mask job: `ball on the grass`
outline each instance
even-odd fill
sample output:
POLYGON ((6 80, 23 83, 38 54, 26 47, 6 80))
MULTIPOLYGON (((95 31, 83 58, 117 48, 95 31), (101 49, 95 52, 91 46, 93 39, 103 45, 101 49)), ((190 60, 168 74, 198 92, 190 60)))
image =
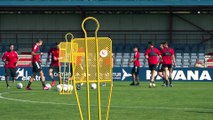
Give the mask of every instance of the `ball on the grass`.
POLYGON ((91 89, 96 89, 97 87, 96 83, 92 83, 91 85, 91 89))
POLYGON ((68 91, 73 91, 73 85, 68 85, 68 91))
POLYGON ((56 86, 56 88, 58 92, 62 91, 62 84, 61 86, 60 84, 56 86))
POLYGON ((17 83, 17 87, 16 85, 17 89, 22 89, 23 88, 23 84, 21 83, 17 83))
POLYGON ((63 85, 63 89, 66 93, 68 90, 68 85, 66 84, 63 85))
POLYGON ((51 89, 51 85, 48 83, 47 82, 46 87, 49 87, 47 88, 51 89))
POLYGON ((151 85, 154 87, 156 87, 156 84, 154 83, 151 85))
POLYGON ((152 87, 152 83, 149 83, 149 87, 152 87))
POLYGON ((76 84, 76 89, 79 90, 81 89, 81 84, 77 83, 79 84, 76 84))

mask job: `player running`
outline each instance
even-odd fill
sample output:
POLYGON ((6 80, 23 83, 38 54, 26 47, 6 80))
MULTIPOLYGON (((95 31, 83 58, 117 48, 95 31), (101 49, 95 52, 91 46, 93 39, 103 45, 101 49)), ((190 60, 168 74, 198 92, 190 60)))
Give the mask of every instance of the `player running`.
POLYGON ((48 52, 47 62, 49 62, 50 60, 50 56, 51 54, 51 63, 49 69, 49 76, 51 77, 52 81, 51 86, 54 86, 56 82, 56 80, 54 80, 54 72, 58 73, 58 77, 59 83, 60 85, 60 79, 61 75, 60 77, 59 66, 61 65, 59 61, 59 44, 57 43, 56 42, 55 47, 51 48, 50 49, 48 52))
POLYGON ((172 48, 168 47, 168 43, 166 41, 164 44, 164 47, 162 51, 161 50, 162 55, 163 65, 164 72, 163 70, 164 77, 166 81, 166 87, 168 87, 168 83, 170 87, 174 86, 172 84, 172 65, 173 63, 175 68, 176 67, 176 63, 174 54, 174 50, 172 48))
POLYGON ((11 88, 9 86, 8 80, 9 82, 9 77, 10 75, 13 79, 13 82, 15 82, 16 76, 16 68, 18 61, 18 55, 16 51, 14 51, 14 45, 12 44, 9 45, 9 50, 4 53, 2 59, 2 60, 5 64, 5 72, 6 84, 7 88, 11 88))
POLYGON ((129 85, 134 85, 138 86, 140 84, 139 81, 140 81, 139 78, 140 80, 139 75, 140 62, 139 57, 140 59, 140 54, 137 47, 135 47, 134 50, 135 54, 134 55, 134 59, 128 63, 132 63, 133 61, 134 65, 134 67, 133 67, 132 72, 133 82, 129 85))
POLYGON ((156 48, 154 47, 154 43, 152 42, 148 42, 149 46, 150 47, 146 50, 145 54, 145 58, 148 59, 149 68, 151 72, 151 77, 149 85, 150 89, 151 87, 155 87, 155 78, 154 80, 156 73, 156 69, 159 62, 158 57, 159 56, 161 60, 161 55, 160 51, 156 48))
POLYGON ((43 43, 43 41, 42 40, 38 40, 34 46, 33 46, 31 54, 32 54, 32 59, 33 73, 26 88, 26 90, 32 90, 30 86, 31 86, 32 82, 33 82, 35 77, 37 73, 39 73, 41 77, 41 81, 43 88, 43 90, 47 90, 50 88, 46 87, 45 83, 45 79, 44 74, 42 70, 41 63, 41 59, 40 61, 41 55, 44 53, 40 52, 40 47, 43 43))

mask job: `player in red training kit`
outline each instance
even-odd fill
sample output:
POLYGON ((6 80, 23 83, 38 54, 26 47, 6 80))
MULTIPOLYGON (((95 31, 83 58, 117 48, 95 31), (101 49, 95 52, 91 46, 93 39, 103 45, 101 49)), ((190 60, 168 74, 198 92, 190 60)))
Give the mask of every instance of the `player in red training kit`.
POLYGON ((174 86, 172 84, 172 65, 174 62, 174 67, 176 67, 176 63, 174 54, 174 50, 172 48, 168 47, 168 43, 166 41, 164 44, 164 47, 162 51, 161 52, 162 56, 163 64, 162 66, 164 70, 163 75, 164 73, 164 77, 166 81, 166 87, 168 87, 168 81, 170 85, 169 85, 170 87, 174 86))
POLYGON ((14 51, 14 45, 12 44, 9 45, 9 50, 4 53, 2 59, 2 60, 5 64, 5 75, 6 81, 5 79, 6 83, 8 89, 9 87, 9 82, 8 84, 9 77, 10 75, 13 79, 13 82, 15 82, 16 76, 16 68, 18 61, 18 55, 16 51, 14 51))
POLYGON ((132 63, 133 61, 134 65, 134 67, 133 67, 132 72, 133 82, 129 85, 134 85, 138 86, 140 84, 139 81, 140 77, 139 79, 139 74, 140 62, 139 57, 140 59, 140 54, 137 47, 135 47, 134 50, 135 54, 134 55, 134 59, 131 61, 129 62, 132 63))
POLYGON ((56 43, 55 47, 51 48, 48 52, 47 62, 49 62, 50 60, 50 56, 51 54, 51 63, 49 69, 49 76, 51 77, 52 81, 51 86, 54 86, 56 81, 54 80, 54 76, 53 72, 57 72, 58 76, 59 83, 60 85, 60 79, 61 75, 60 77, 59 66, 61 65, 59 61, 59 45, 60 44, 56 43))
MULTIPOLYGON (((80 77, 79 81, 83 81, 85 78, 84 72, 85 74, 84 69, 84 67, 82 65, 82 55, 80 55, 76 57, 76 61, 74 62, 75 64, 73 67, 74 70, 75 68, 76 72, 77 70, 80 75, 80 77)), ((84 52, 84 48, 83 47, 79 47, 78 49, 78 53, 80 54, 84 52)), ((77 85, 76 83, 76 89, 79 90, 80 90, 82 85, 84 85, 82 83, 78 83, 77 85)), ((72 77, 71 75, 71 79, 72 81, 72 77)), ((72 69, 72 66, 71 67, 72 69)))
POLYGON ((145 54, 145 58, 148 59, 149 68, 151 72, 151 77, 149 87, 152 88, 150 87, 155 87, 155 80, 154 80, 156 73, 157 66, 159 62, 158 57, 159 56, 161 60, 161 55, 160 51, 156 48, 154 47, 154 43, 152 42, 148 42, 149 46, 150 47, 146 50, 145 54))
MULTIPOLYGON (((162 78, 163 82, 164 83, 160 86, 165 86, 166 81, 165 80, 163 72, 164 71, 162 66, 163 60, 161 59, 158 66, 158 75, 162 78)), ((163 43, 164 42, 160 43, 160 51, 162 51, 164 47, 163 48, 163 43)), ((156 77, 157 77, 157 76, 156 75, 156 77)))
POLYGON ((35 77, 37 73, 39 73, 41 77, 41 81, 43 88, 43 90, 47 90, 50 88, 46 87, 45 83, 45 79, 44 74, 42 70, 41 63, 41 59, 40 61, 41 55, 44 53, 40 52, 40 47, 43 43, 43 41, 42 40, 38 40, 35 45, 34 45, 32 49, 32 54, 31 52, 32 56, 32 59, 33 73, 26 88, 26 90, 32 90, 30 86, 31 86, 32 82, 33 82, 35 77))

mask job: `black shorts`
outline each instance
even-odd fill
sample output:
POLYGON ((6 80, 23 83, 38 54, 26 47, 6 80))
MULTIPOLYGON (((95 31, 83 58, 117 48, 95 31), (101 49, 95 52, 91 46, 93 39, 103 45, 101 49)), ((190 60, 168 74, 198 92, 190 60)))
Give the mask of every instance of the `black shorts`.
POLYGON ((41 63, 39 62, 32 62, 33 69, 33 73, 37 73, 41 71, 42 70, 41 63))
POLYGON ((169 69, 167 70, 172 70, 172 64, 164 64, 162 66, 164 71, 166 67, 167 68, 169 69))
POLYGON ((17 77, 16 70, 15 68, 5 68, 5 74, 6 72, 5 76, 17 77))
POLYGON ((139 75, 139 67, 138 66, 134 66, 132 69, 132 74, 139 75))
POLYGON ((158 66, 158 72, 163 72, 164 70, 163 71, 163 66, 164 65, 160 64, 158 66))
POLYGON ((73 74, 73 70, 72 63, 70 63, 70 67, 71 77, 73 74))
POLYGON ((157 65, 149 65, 149 69, 152 71, 157 69, 157 65))
POLYGON ((59 66, 54 66, 50 65, 49 69, 53 69, 53 72, 55 72, 59 73, 59 66))

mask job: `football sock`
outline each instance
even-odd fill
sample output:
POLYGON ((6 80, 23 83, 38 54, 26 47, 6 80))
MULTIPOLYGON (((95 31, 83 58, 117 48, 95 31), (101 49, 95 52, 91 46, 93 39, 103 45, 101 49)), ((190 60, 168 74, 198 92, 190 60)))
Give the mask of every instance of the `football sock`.
POLYGON ((167 86, 168 86, 168 80, 165 81, 167 86))
POLYGON ((165 78, 162 78, 163 82, 164 85, 166 82, 165 78))
POLYGON ((43 87, 45 87, 46 86, 44 81, 41 81, 43 87))
POLYGON ((135 78, 133 81, 134 85, 136 82, 135 78))
POLYGON ((137 75, 136 80, 137 78, 137 83, 141 82, 140 81, 139 77, 137 75))
POLYGON ((172 83, 172 78, 169 78, 169 81, 171 85, 172 83))
POLYGON ((32 82, 29 81, 27 87, 28 88, 31 86, 32 82))
POLYGON ((7 76, 6 78, 6 83, 7 87, 9 87, 8 78, 7 76))

